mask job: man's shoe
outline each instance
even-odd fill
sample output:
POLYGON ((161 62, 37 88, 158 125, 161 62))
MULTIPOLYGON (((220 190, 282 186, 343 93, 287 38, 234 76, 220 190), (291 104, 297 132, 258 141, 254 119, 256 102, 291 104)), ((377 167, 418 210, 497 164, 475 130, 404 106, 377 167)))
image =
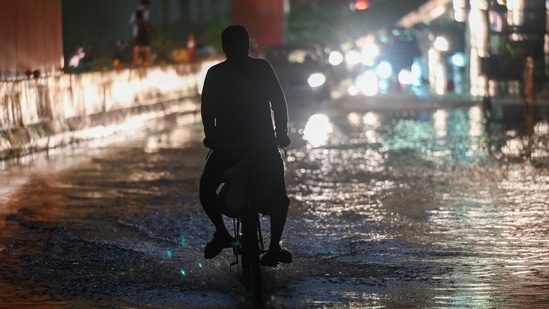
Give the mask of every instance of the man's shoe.
POLYGON ((292 263, 292 256, 290 252, 286 250, 279 248, 278 248, 274 250, 269 250, 261 259, 261 265, 275 267, 277 266, 279 262, 289 264, 287 263, 292 263))
POLYGON ((209 259, 216 257, 224 248, 229 248, 233 246, 237 242, 234 238, 229 235, 216 232, 213 237, 211 241, 206 245, 204 253, 204 258, 209 259))

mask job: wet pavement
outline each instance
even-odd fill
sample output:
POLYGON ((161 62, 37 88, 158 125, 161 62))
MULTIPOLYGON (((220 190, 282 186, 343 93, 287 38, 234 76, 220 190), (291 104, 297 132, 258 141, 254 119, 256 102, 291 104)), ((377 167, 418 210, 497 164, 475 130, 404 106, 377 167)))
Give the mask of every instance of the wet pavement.
MULTIPOLYGON (((450 103, 407 100, 384 105, 371 101, 345 100, 319 106, 291 107, 291 146, 286 157, 288 190, 292 201, 283 243, 293 254, 295 263, 265 270, 269 308, 547 308, 549 304, 549 108, 543 105, 528 114, 520 104, 496 104, 489 112, 473 102, 450 103)), ((0 172, 0 308, 247 308, 246 295, 235 278, 232 253, 228 250, 212 260, 203 259, 203 245, 211 238, 212 229, 197 200, 198 180, 207 152, 201 145, 202 132, 199 124, 183 126, 173 122, 160 131, 142 131, 35 156, 19 162, 4 163, 0 172)), ((268 218, 261 221, 268 230, 268 218)))

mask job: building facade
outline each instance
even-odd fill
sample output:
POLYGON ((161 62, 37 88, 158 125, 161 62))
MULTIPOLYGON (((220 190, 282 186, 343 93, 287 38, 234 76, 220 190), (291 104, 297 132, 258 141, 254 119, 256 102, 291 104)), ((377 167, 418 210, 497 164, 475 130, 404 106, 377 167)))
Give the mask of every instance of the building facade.
POLYGON ((60 72, 63 66, 61 10, 61 0, 0 0, 0 41, 3 45, 0 49, 0 80, 11 80, 21 78, 31 73, 40 74, 54 74, 60 72))

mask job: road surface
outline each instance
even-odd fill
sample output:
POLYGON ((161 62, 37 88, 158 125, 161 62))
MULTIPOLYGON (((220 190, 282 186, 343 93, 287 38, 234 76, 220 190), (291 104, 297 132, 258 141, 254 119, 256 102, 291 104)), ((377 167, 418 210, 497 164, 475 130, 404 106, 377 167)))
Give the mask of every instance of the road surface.
MULTIPOLYGON (((294 256, 294 263, 265 271, 269 308, 547 308, 549 304, 549 115, 546 106, 527 116, 520 105, 496 105, 489 113, 476 104, 402 102, 385 105, 345 100, 324 105, 291 107, 291 144, 286 159, 288 190, 292 201, 283 244, 294 256)), ((232 253, 228 250, 212 260, 203 259, 203 247, 214 232, 197 199, 198 180, 207 152, 202 145, 201 125, 179 125, 174 120, 161 131, 144 130, 34 156, 16 163, 4 163, 0 172, 0 308, 247 308, 246 296, 231 272, 232 253)))

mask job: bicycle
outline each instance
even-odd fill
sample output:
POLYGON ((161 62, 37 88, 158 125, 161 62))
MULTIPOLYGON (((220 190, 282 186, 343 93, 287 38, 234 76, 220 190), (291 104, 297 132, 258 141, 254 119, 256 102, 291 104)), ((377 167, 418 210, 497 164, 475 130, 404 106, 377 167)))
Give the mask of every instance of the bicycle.
POLYGON ((238 242, 233 246, 233 250, 236 260, 231 264, 231 268, 237 266, 240 280, 245 289, 250 293, 251 299, 254 306, 264 306, 262 277, 261 255, 266 252, 263 239, 260 220, 260 213, 249 197, 247 179, 247 166, 246 157, 243 157, 237 164, 227 171, 224 175, 225 182, 219 192, 218 197, 224 215, 233 219, 234 237, 238 242))

